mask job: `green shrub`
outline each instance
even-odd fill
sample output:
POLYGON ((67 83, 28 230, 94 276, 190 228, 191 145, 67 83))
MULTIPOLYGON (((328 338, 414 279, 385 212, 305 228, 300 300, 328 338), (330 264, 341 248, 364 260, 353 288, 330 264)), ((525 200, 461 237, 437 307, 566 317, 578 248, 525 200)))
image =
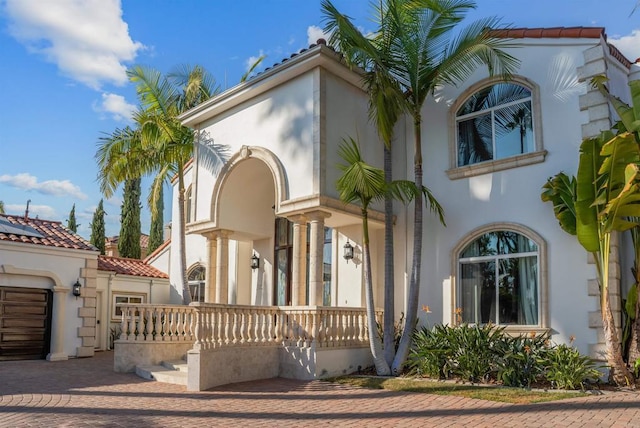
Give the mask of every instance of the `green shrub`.
POLYGON ((497 376, 497 380, 502 382, 505 386, 530 388, 531 384, 543 378, 544 374, 544 361, 549 350, 549 341, 545 335, 537 336, 526 336, 510 337, 505 335, 504 340, 502 344, 503 348, 497 363, 498 367, 497 376))
POLYGON ((410 352, 408 359, 407 367, 412 374, 441 379, 445 379, 449 377, 449 373, 445 373, 445 368, 450 349, 447 339, 448 334, 447 330, 449 327, 442 325, 436 325, 433 330, 423 327, 415 332, 413 338, 413 346, 410 352))
POLYGON ((559 389, 585 389, 585 382, 590 381, 596 381, 600 378, 600 373, 596 368, 595 362, 590 358, 580 354, 578 350, 571 346, 561 344, 549 350, 546 356, 545 362, 545 378, 550 381, 553 387, 559 389))
POLYGON ((464 324, 459 326, 436 325, 431 329, 423 327, 414 333, 413 347, 410 352, 407 364, 410 373, 415 375, 443 379, 453 378, 473 382, 485 382, 496 380, 506 386, 521 387, 530 387, 537 381, 550 381, 555 389, 571 389, 584 388, 586 382, 597 380, 600 375, 593 360, 580 354, 575 348, 565 345, 551 345, 547 335, 537 336, 533 335, 512 337, 504 332, 504 327, 496 327, 490 324, 482 326, 464 324))

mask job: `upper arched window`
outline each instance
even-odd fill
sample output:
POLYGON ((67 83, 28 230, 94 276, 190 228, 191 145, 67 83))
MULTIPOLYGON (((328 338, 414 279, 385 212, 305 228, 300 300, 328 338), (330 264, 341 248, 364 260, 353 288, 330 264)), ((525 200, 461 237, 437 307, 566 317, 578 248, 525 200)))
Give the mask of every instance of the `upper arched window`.
POLYGON ((461 321, 469 323, 482 324, 491 323, 501 325, 541 326, 541 303, 540 268, 541 260, 539 245, 527 236, 512 230, 495 230, 483 233, 465 246, 458 254, 458 274, 457 307, 461 309, 461 321))
POLYGON ((454 103, 449 112, 450 129, 449 136, 450 158, 450 167, 446 172, 450 179, 459 179, 544 162, 547 152, 543 149, 541 114, 539 87, 533 81, 521 76, 513 76, 508 82, 496 77, 489 78, 476 83, 465 90, 454 103))
POLYGON ((468 98, 456 112, 457 150, 457 166, 460 167, 486 161, 496 160, 535 151, 535 145, 532 106, 532 94, 529 89, 518 84, 501 82, 484 88, 476 92, 468 98))

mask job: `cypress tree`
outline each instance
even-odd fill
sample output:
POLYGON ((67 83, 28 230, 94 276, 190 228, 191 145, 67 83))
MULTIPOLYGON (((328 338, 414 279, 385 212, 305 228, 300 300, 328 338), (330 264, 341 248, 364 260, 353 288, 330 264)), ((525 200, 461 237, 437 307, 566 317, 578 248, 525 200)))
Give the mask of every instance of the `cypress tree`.
POLYGON ((79 225, 77 224, 75 214, 75 204, 73 204, 73 206, 70 212, 69 217, 67 221, 67 228, 74 233, 77 233, 77 229, 79 225))
POLYGON ((124 189, 124 199, 121 212, 121 227, 118 242, 118 252, 121 257, 134 258, 139 259, 141 255, 140 239, 141 231, 140 213, 141 213, 140 197, 141 193, 141 181, 138 177, 138 179, 125 180, 124 189))
POLYGON ((4 214, 5 212, 4 206, 4 202, 2 201, 0 201, 0 214, 4 214))
POLYGON ((148 253, 149 254, 159 247, 163 243, 164 239, 163 234, 163 212, 164 208, 163 195, 163 190, 164 189, 160 188, 159 195, 156 202, 155 207, 152 211, 152 218, 149 236, 148 253))
POLYGON ((91 235, 90 240, 91 244, 100 250, 100 254, 105 255, 105 223, 104 216, 105 214, 103 206, 103 200, 101 199, 98 206, 93 214, 93 218, 91 224, 91 235))

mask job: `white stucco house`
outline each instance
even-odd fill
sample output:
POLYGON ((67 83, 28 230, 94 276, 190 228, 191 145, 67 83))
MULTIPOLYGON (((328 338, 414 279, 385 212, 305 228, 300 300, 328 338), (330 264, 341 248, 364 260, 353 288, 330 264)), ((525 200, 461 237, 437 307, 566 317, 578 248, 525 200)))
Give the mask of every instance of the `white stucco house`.
MULTIPOLYGON (((186 170, 187 202, 187 267, 197 314, 189 338, 196 342, 189 354, 189 388, 206 388, 220 383, 213 361, 226 351, 228 364, 235 368, 230 344, 243 344, 243 358, 254 362, 249 345, 271 343, 274 336, 288 342, 276 357, 281 367, 263 375, 314 377, 351 370, 366 362, 366 354, 346 356, 363 343, 362 337, 324 361, 320 351, 336 348, 359 321, 326 321, 326 313, 363 307, 360 207, 340 203, 336 189, 338 147, 344 137, 358 138, 368 162, 382 167, 382 145, 367 117, 367 98, 358 73, 346 67, 338 54, 322 42, 286 59, 182 115, 180 119, 204 138, 229 149, 231 156, 217 175, 204 166, 198 153, 186 170), (287 362, 303 361, 304 373, 288 370, 287 362), (346 243, 355 247, 354 259, 342 258, 346 243), (265 322, 261 311, 284 321, 265 322), (293 313, 306 314, 292 324, 289 320, 293 313)), ((483 68, 457 86, 442 86, 423 106, 424 182, 444 207, 447 226, 425 213, 420 300, 432 312, 420 314, 421 323, 457 323, 456 308, 461 308, 463 322, 503 324, 511 333, 548 332, 556 343, 568 343, 573 336, 580 351, 597 357, 602 347, 595 268, 575 239, 560 229, 550 206, 540 200, 541 186, 557 172, 576 173, 580 141, 610 127, 616 118, 603 96, 588 85, 591 77, 605 73, 612 93, 629 102, 628 81, 640 78, 640 68, 607 42, 604 28, 517 28, 500 33, 513 41, 510 51, 522 64, 509 82, 490 77, 483 68)), ((412 207, 395 204, 396 317, 403 313, 411 263, 412 207)), ((399 122, 393 148, 394 178, 413 179, 413 131, 410 117, 399 122)), ((381 206, 371 212, 373 275, 377 306, 382 307, 383 221, 381 206)), ((174 299, 181 295, 178 251, 169 245, 150 257, 150 263, 169 274, 174 299)), ((622 245, 613 252, 616 317, 620 318, 620 295, 626 285, 622 245)), ((172 219, 177 219, 177 190, 175 186, 172 219)), ((261 376, 237 372, 236 381, 261 376)), ((181 239, 175 227, 170 242, 181 239)), ((262 347, 259 355, 266 362, 266 348, 262 347)))
POLYGON ((169 276, 141 260, 103 256, 86 240, 70 231, 59 222, 21 216, 0 214, 0 360, 45 358, 51 361, 65 360, 69 358, 93 356, 95 351, 111 349, 112 340, 119 334, 121 314, 118 303, 139 303, 166 304, 170 302, 169 276))

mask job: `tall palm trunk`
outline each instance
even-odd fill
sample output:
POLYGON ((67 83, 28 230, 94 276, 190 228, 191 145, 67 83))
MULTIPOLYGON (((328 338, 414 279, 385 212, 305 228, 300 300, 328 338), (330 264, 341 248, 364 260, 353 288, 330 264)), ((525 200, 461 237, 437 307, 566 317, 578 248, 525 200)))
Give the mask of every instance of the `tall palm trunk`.
POLYGON ((617 385, 621 386, 628 385, 634 382, 633 376, 627 367, 623 360, 621 343, 618 338, 617 330, 615 324, 610 300, 609 285, 609 263, 611 244, 611 233, 606 233, 601 235, 600 241, 601 251, 597 254, 598 265, 600 273, 600 290, 601 298, 600 305, 603 324, 603 330, 606 349, 606 359, 611 371, 610 376, 617 385))
POLYGON ((368 224, 368 217, 367 208, 363 206, 362 211, 363 237, 363 265, 365 288, 365 294, 367 318, 367 323, 370 339, 370 348, 374 362, 375 368, 378 375, 386 376, 392 373, 383 355, 382 348, 382 344, 379 335, 376 323, 372 281, 370 254, 368 224))
POLYGON ((179 235, 180 239, 179 243, 180 261, 180 266, 179 266, 182 284, 183 304, 188 305, 191 301, 190 289, 189 288, 187 276, 186 257, 186 230, 185 207, 185 196, 184 173, 183 163, 178 168, 178 199, 179 235))
MULTIPOLYGON (((388 194, 385 198, 385 231, 384 254, 384 309, 383 332, 384 358, 388 365, 392 365, 395 354, 395 330, 394 323, 395 319, 394 284, 394 253, 393 230, 393 201, 392 196, 388 194)), ((392 155, 391 148, 385 144, 384 147, 384 168, 385 182, 389 185, 392 181, 392 155)))
MULTIPOLYGON (((403 367, 409 352, 412 340, 414 326, 416 325, 419 296, 421 263, 422 245, 423 213, 423 196, 422 192, 417 192, 414 205, 413 255, 410 281, 407 299, 407 311, 405 325, 392 367, 392 372, 396 375, 401 373, 403 367)), ((419 190, 423 188, 423 176, 421 142, 421 116, 419 112, 413 114, 414 118, 415 149, 414 162, 415 184, 419 190)))

